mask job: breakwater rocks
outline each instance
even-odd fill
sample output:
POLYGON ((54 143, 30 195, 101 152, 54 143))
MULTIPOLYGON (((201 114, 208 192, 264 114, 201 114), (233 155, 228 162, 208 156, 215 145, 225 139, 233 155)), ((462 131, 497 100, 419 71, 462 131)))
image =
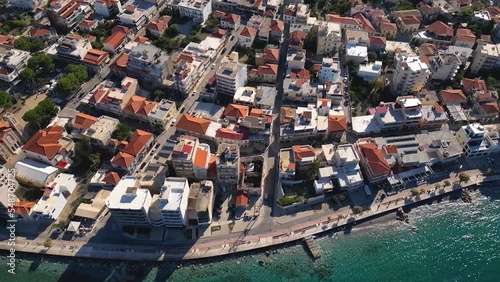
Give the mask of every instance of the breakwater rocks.
POLYGON ((472 201, 471 195, 470 194, 468 190, 467 189, 463 189, 461 192, 461 200, 466 203, 471 203, 472 201))
POLYGON ((405 213, 402 208, 399 208, 396 213, 397 219, 402 221, 406 223, 409 223, 409 218, 408 214, 405 213))

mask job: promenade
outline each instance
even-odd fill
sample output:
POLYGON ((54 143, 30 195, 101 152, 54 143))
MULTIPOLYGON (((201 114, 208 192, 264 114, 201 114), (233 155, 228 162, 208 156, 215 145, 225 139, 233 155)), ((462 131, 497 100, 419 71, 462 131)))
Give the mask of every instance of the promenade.
MULTIPOLYGON (((101 244, 76 241, 69 241, 53 240, 50 248, 43 247, 44 239, 27 240, 21 237, 16 239, 16 251, 23 252, 54 255, 58 256, 126 260, 153 261, 182 260, 206 258, 253 250, 291 242, 336 228, 342 227, 363 220, 368 220, 395 210, 401 207, 407 206, 458 190, 478 184, 500 180, 500 175, 484 175, 477 169, 465 171, 471 178, 467 183, 459 183, 457 177, 451 177, 440 181, 441 185, 447 179, 452 185, 436 189, 434 184, 420 186, 425 192, 416 197, 412 197, 409 191, 386 197, 383 201, 373 203, 369 209, 358 215, 353 215, 350 209, 342 209, 329 213, 322 213, 316 216, 307 216, 299 217, 285 216, 275 219, 276 223, 271 230, 255 235, 246 236, 244 231, 236 238, 210 240, 210 238, 200 240, 192 246, 186 247, 132 246, 113 244, 101 244)), ((0 249, 7 250, 11 248, 7 244, 6 238, 1 238, 5 241, 0 242, 0 249)))

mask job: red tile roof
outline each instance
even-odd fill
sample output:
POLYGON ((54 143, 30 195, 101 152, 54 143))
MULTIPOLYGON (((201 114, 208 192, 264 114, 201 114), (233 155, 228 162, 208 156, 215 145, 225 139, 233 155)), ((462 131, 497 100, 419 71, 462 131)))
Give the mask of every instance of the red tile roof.
POLYGON ((243 207, 247 207, 248 205, 248 195, 244 193, 238 193, 237 197, 236 198, 236 206, 243 207))
POLYGON ((50 29, 46 27, 32 27, 30 31, 30 36, 35 38, 38 37, 42 37, 49 36, 51 33, 50 29))
POLYGON ((136 129, 136 130, 130 139, 130 140, 127 145, 123 150, 124 153, 127 153, 133 156, 136 156, 140 154, 144 149, 146 145, 151 139, 154 135, 152 133, 136 129))
POLYGON ((112 171, 108 171, 103 178, 102 181, 108 184, 115 185, 119 182, 121 178, 118 173, 112 171))
POLYGON ((108 44, 112 46, 115 50, 126 38, 126 34, 122 32, 118 32, 109 36, 104 42, 104 44, 108 44))
POLYGON ((331 132, 343 132, 347 130, 347 120, 346 116, 340 115, 329 115, 328 118, 328 131, 331 132))
POLYGON ((23 150, 32 152, 36 154, 46 156, 49 160, 56 156, 62 147, 59 143, 60 139, 63 137, 64 128, 60 126, 50 126, 44 130, 40 130, 23 146, 23 150))
POLYGON ((433 33, 438 36, 447 37, 453 37, 454 33, 452 28, 446 24, 440 21, 436 21, 431 24, 432 25, 427 26, 426 30, 433 33))
POLYGON ((78 113, 75 117, 73 121, 73 126, 78 129, 85 130, 89 128, 93 124, 97 121, 97 118, 93 116, 82 113, 78 113))
POLYGON ((151 112, 157 105, 157 103, 152 101, 150 101, 143 97, 135 95, 133 95, 125 106, 123 110, 125 111, 132 112, 136 114, 144 116, 148 116, 151 112))
POLYGON ((243 133, 237 132, 236 131, 224 128, 221 128, 217 130, 215 137, 218 138, 233 140, 241 140, 245 139, 245 137, 243 133))
POLYGON ((373 175, 388 174, 391 169, 384 157, 381 150, 373 143, 363 143, 358 145, 364 158, 365 158, 368 165, 373 175))
POLYGON ((121 25, 116 25, 116 26, 112 28, 112 33, 114 33, 112 34, 121 32, 127 34, 128 34, 130 30, 129 28, 121 25))
POLYGON ((221 20, 222 21, 227 22, 234 25, 240 21, 240 16, 236 14, 231 13, 227 13, 221 20))
POLYGON ((13 206, 15 214, 25 215, 29 215, 31 210, 35 205, 35 203, 33 202, 14 202, 13 206))
POLYGON ((284 30, 284 25, 283 21, 279 20, 277 20, 273 19, 272 21, 271 19, 270 30, 272 32, 283 32, 284 30))
POLYGON ((122 152, 118 152, 111 161, 112 164, 123 168, 127 168, 131 166, 135 159, 135 157, 129 154, 122 152))
POLYGON ((471 79, 465 78, 462 81, 462 86, 464 90, 469 91, 488 91, 485 81, 478 78, 471 79))
POLYGON ((383 147, 387 155, 393 155, 398 153, 397 146, 398 145, 384 145, 383 147))
POLYGON ((86 20, 82 21, 79 25, 80 28, 89 29, 96 24, 97 21, 95 20, 86 20))
POLYGON ((295 161, 300 161, 304 158, 310 157, 314 157, 316 155, 313 147, 309 145, 296 145, 291 147, 294 154, 294 157, 295 161))
POLYGON ((388 31, 397 31, 398 29, 396 24, 386 21, 380 21, 379 26, 381 32, 388 31))
POLYGON ((456 41, 474 42, 476 41, 476 37, 472 32, 471 30, 463 28, 458 28, 456 32, 456 36, 455 37, 456 41))
POLYGON ((277 48, 265 48, 263 54, 263 59, 267 60, 268 61, 276 61, 276 63, 279 59, 279 49, 277 48))
POLYGON ((415 25, 420 24, 420 21, 414 16, 403 16, 398 19, 405 25, 415 25))
POLYGON ((272 75, 277 75, 278 73, 278 65, 276 64, 264 64, 266 65, 259 66, 257 70, 258 75, 259 74, 272 75))
POLYGON ((369 20, 362 14, 361 13, 357 13, 352 17, 359 20, 360 21, 362 30, 369 33, 377 31, 375 29, 369 20))
POLYGON ((450 102, 465 103, 467 99, 462 90, 441 90, 440 92, 440 96, 441 96, 443 101, 446 102, 450 102))
POLYGON ((257 30, 253 28, 250 28, 245 26, 241 32, 240 31, 240 36, 248 37, 251 38, 255 38, 256 34, 257 34, 257 30))
POLYGON ((182 129, 187 131, 196 133, 200 135, 204 135, 206 132, 210 124, 210 121, 206 119, 194 117, 187 114, 184 114, 179 120, 176 126, 178 129, 182 129))
POLYGON ((302 69, 298 70, 292 70, 290 73, 290 78, 295 79, 300 79, 309 80, 311 76, 310 71, 305 69, 302 69))
POLYGON ((497 102, 487 102, 489 103, 484 103, 480 105, 485 114, 498 114, 500 111, 499 107, 497 102))
POLYGON ((209 153, 208 151, 197 148, 196 155, 193 164, 194 166, 199 167, 205 168, 207 165, 207 158, 208 160, 209 153))
POLYGON ((326 17, 327 21, 332 22, 334 22, 345 25, 352 25, 356 26, 356 25, 361 27, 361 23, 359 19, 357 19, 350 17, 342 17, 338 15, 332 14, 327 14, 326 17))
POLYGON ((226 108, 223 114, 224 116, 229 117, 233 117, 237 119, 239 118, 248 116, 250 110, 248 106, 241 105, 235 104, 229 104, 226 108))
POLYGON ((109 55, 107 52, 96 49, 90 49, 84 57, 83 62, 88 64, 95 65, 101 65, 107 59, 109 55))
POLYGON ((369 39, 370 43, 370 47, 372 45, 381 46, 385 47, 386 45, 386 37, 380 36, 370 36, 369 39))

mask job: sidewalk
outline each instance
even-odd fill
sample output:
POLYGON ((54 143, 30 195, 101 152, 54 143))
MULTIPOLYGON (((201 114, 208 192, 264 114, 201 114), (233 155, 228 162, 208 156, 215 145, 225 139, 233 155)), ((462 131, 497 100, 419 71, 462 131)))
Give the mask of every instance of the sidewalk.
MULTIPOLYGON (((211 257, 262 248, 297 240, 360 220, 370 218, 389 211, 394 211, 401 207, 423 201, 438 195, 444 194, 480 183, 485 180, 490 181, 500 180, 500 175, 483 175, 477 170, 465 171, 472 177, 468 183, 457 183, 455 178, 451 177, 442 181, 448 180, 453 185, 436 190, 434 185, 419 186, 427 191, 437 190, 433 193, 424 193, 414 198, 405 193, 389 196, 380 203, 372 204, 370 209, 359 215, 354 215, 350 210, 342 209, 332 213, 324 213, 293 220, 283 224, 275 225, 272 231, 256 235, 247 236, 240 234, 238 238, 229 238, 225 240, 216 240, 211 242, 209 238, 200 241, 188 249, 184 247, 173 247, 163 248, 156 246, 132 246, 105 244, 91 244, 83 242, 52 241, 52 247, 48 248, 43 247, 43 239, 37 239, 29 241, 23 238, 17 238, 17 251, 74 257, 87 257, 107 259, 134 260, 156 260, 160 261, 167 260, 192 259, 211 257)), ((7 242, 3 240, 0 244, 0 249, 9 249, 7 242)))

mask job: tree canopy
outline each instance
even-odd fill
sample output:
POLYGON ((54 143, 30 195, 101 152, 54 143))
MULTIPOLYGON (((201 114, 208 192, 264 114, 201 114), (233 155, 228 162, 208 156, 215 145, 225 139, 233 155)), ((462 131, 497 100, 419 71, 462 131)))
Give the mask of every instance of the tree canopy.
POLYGON ((46 54, 42 53, 40 53, 31 57, 28 61, 28 68, 32 69, 35 73, 39 75, 41 74, 45 74, 45 75, 50 73, 54 70, 55 66, 55 65, 51 57, 46 54))
POLYGON ((35 80, 36 75, 34 71, 30 68, 26 68, 20 72, 19 75, 20 80, 24 82, 25 83, 30 84, 34 82, 35 80))
POLYGON ((39 103, 36 107, 32 109, 27 111, 22 117, 23 120, 29 123, 33 123, 37 124, 40 128, 44 128, 48 124, 52 118, 56 116, 59 110, 52 100, 47 98, 39 103))
POLYGON ((125 124, 119 123, 114 132, 112 133, 112 137, 117 139, 121 141, 124 141, 129 139, 131 134, 131 130, 129 126, 125 124))
POLYGON ((37 40, 30 37, 20 36, 14 43, 14 47, 21 50, 28 51, 32 53, 36 53, 44 48, 44 44, 40 41, 37 40))
POLYGON ((4 91, 0 91, 0 108, 8 108, 12 106, 12 97, 8 92, 4 91))
POLYGON ((87 70, 86 70, 85 66, 81 65, 70 64, 65 67, 64 72, 65 72, 64 76, 60 78, 57 84, 57 90, 60 94, 67 95, 76 90, 83 83, 87 80, 88 76, 87 70))

